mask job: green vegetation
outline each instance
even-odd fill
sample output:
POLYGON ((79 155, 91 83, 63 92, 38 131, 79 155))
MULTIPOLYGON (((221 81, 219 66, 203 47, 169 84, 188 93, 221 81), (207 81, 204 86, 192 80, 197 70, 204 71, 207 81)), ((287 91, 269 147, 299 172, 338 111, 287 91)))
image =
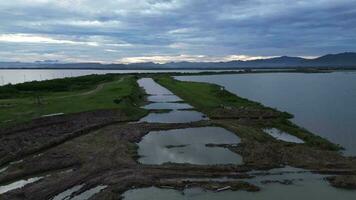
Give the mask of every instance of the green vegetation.
POLYGON ((11 98, 0 99, 0 126, 11 123, 21 122, 46 115, 57 113, 65 113, 63 114, 103 109, 119 109, 125 112, 129 118, 134 119, 144 115, 147 111, 138 107, 143 101, 144 95, 137 83, 135 76, 101 75, 94 75, 67 79, 61 79, 50 81, 25 83, 17 85, 0 87, 3 96, 8 96, 11 98), (3 92, 9 88, 16 88, 17 92, 3 92), (58 85, 53 88, 49 87, 56 83, 58 85), (83 90, 85 88, 88 90, 83 90))
POLYGON ((221 86, 213 84, 202 83, 196 82, 180 81, 176 80, 169 76, 159 76, 155 78, 157 82, 170 90, 174 93, 188 102, 196 108, 207 114, 210 117, 214 117, 213 111, 217 108, 227 107, 240 108, 250 108, 267 111, 272 111, 280 113, 280 115, 286 118, 290 118, 293 116, 291 114, 284 112, 280 112, 274 109, 266 107, 259 103, 251 101, 247 99, 239 97, 222 88, 221 86))
MULTIPOLYGON (((213 112, 218 108, 242 108, 262 111, 271 111, 279 113, 276 118, 264 120, 259 120, 252 125, 251 128, 258 128, 261 130, 264 128, 273 127, 278 128, 304 140, 306 144, 313 147, 317 147, 321 149, 334 150, 341 150, 340 146, 332 143, 325 139, 297 126, 288 120, 293 116, 288 113, 278 111, 274 109, 266 107, 259 103, 248 100, 237 96, 223 89, 219 86, 214 84, 193 82, 181 81, 176 80, 169 76, 156 76, 155 79, 158 83, 165 87, 189 103, 202 112, 208 115, 209 117, 214 118, 216 112, 213 112)), ((241 130, 241 127, 248 132, 253 130, 245 126, 238 126, 234 123, 234 127, 241 130)), ((256 136, 259 141, 264 140, 267 138, 262 136, 259 132, 256 136)), ((246 137, 249 135, 246 131, 242 131, 246 137)), ((257 133, 255 130, 251 132, 257 133)), ((235 111, 239 113, 239 110, 235 111)))

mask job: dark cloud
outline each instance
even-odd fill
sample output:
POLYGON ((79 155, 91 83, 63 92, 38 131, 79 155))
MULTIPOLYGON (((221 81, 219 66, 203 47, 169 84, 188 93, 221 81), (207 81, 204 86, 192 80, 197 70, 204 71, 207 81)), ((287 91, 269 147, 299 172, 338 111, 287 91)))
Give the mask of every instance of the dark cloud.
POLYGON ((232 55, 268 56, 287 55, 312 56, 347 51, 356 51, 356 0, 302 0, 290 1, 268 0, 122 0, 19 0, 0 2, 0 60, 21 58, 28 59, 44 59, 57 56, 61 59, 74 60, 90 59, 94 61, 114 61, 129 57, 139 57, 157 55, 173 57, 179 55, 205 55, 217 57, 232 55))

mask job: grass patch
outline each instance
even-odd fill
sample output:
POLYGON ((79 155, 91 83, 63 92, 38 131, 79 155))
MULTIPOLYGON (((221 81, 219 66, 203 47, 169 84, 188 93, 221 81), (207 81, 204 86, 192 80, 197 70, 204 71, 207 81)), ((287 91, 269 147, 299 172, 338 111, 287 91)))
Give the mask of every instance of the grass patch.
MULTIPOLYGON (((0 126, 6 124, 5 122, 10 121, 13 123, 27 121, 31 119, 54 113, 64 113, 64 114, 103 109, 119 109, 125 112, 130 119, 136 119, 146 114, 146 110, 139 108, 144 100, 144 95, 137 83, 136 77, 132 76, 118 76, 114 77, 111 77, 112 81, 106 83, 100 88, 92 92, 82 93, 83 90, 72 91, 68 92, 44 92, 39 103, 38 100, 31 95, 27 94, 18 98, 4 99, 0 99, 0 122, 0 126)), ((96 88, 98 84, 101 84, 103 79, 100 78, 91 85, 85 83, 86 87, 91 89, 96 88)), ((79 78, 76 82, 80 82, 83 78, 79 78)), ((67 82, 63 78, 62 81, 67 82)))

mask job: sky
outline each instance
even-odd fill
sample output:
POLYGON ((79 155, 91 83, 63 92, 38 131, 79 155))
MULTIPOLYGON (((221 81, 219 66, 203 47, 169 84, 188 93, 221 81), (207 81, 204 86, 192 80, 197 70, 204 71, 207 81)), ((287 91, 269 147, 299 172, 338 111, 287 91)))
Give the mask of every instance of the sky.
POLYGON ((311 58, 325 54, 356 51, 356 0, 10 0, 0 0, 0 61, 17 61, 30 62, 40 60, 58 60, 64 62, 92 62, 115 63, 154 62, 159 63, 175 61, 214 61, 247 60, 285 55, 311 58))

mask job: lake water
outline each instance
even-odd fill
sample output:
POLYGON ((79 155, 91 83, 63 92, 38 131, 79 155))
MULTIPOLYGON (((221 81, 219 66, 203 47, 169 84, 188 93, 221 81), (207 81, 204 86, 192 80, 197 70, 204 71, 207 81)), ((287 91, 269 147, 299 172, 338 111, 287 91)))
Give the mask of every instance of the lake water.
POLYGON ((175 78, 180 80, 204 82, 214 83, 223 86, 228 90, 242 97, 263 103, 265 105, 276 108, 282 111, 286 111, 291 113, 296 117, 292 120, 297 124, 335 143, 340 144, 346 148, 345 155, 356 155, 356 72, 335 72, 333 73, 305 74, 306 73, 272 73, 250 74, 213 75, 205 76, 180 76, 175 78))
MULTIPOLYGON (((41 70, 37 69, 20 69, 14 70, 4 69, 0 69, 0 85, 8 84, 9 83, 13 84, 31 81, 49 80, 52 79, 70 77, 74 77, 86 75, 97 74, 117 73, 121 74, 130 73, 154 73, 171 72, 192 73, 203 72, 201 71, 208 72, 213 72, 228 71, 226 70, 83 70, 78 70, 62 69, 64 70, 59 69, 55 70, 56 69, 44 70, 46 69, 41 70)), ((240 70, 227 70, 230 71, 242 71, 240 70)))
POLYGON ((234 134, 222 128, 216 127, 202 127, 200 128, 194 128, 180 129, 161 131, 153 131, 146 135, 142 139, 138 144, 139 148, 138 153, 141 157, 138 161, 144 164, 162 164, 167 162, 180 163, 203 164, 242 164, 242 160, 241 156, 223 147, 207 147, 206 144, 236 144, 240 143, 240 138, 234 134))

